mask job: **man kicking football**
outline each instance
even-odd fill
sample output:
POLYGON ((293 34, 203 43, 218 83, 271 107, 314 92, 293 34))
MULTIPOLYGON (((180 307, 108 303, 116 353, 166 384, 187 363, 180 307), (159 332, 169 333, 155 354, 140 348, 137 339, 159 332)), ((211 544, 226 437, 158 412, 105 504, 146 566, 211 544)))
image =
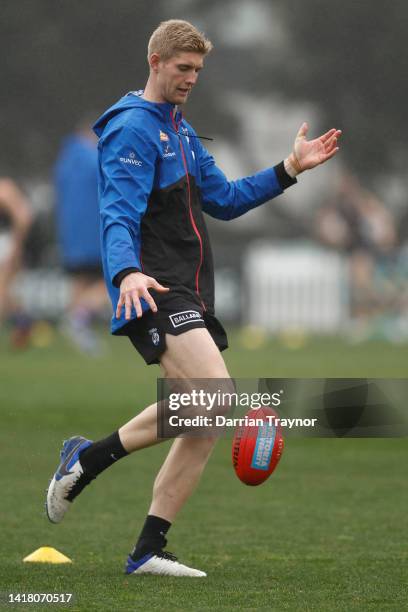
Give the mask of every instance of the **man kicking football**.
MULTIPOLYGON (((179 109, 188 99, 212 45, 194 26, 185 21, 171 20, 162 23, 153 33, 148 44, 149 77, 144 90, 130 92, 105 112, 93 127, 99 138, 99 189, 104 275, 113 306, 112 334, 127 336, 148 364, 160 364, 164 378, 172 379, 228 379, 229 375, 221 353, 228 345, 225 331, 214 314, 214 276, 211 250, 203 213, 225 220, 233 219, 274 198, 296 182, 296 175, 325 162, 336 154, 340 131, 333 129, 315 140, 307 141, 307 124, 302 125, 297 135, 292 153, 283 161, 252 176, 233 181, 227 180, 179 109)), ((174 441, 154 483, 152 500, 144 526, 126 564, 126 573, 203 577, 204 572, 179 563, 175 556, 165 551, 167 531, 197 484, 214 446, 215 437, 178 437, 174 441)), ((48 518, 55 523, 60 522, 73 501, 88 483, 122 457, 162 441, 157 435, 157 404, 152 404, 108 437, 96 442, 77 436, 64 443, 60 464, 50 484, 46 503, 48 518)))

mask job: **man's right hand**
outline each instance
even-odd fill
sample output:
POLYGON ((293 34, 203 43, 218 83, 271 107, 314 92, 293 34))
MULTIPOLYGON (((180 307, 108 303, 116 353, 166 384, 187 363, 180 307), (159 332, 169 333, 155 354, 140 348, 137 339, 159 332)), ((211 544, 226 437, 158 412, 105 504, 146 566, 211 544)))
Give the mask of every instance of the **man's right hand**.
POLYGON ((138 319, 143 313, 140 298, 144 298, 153 312, 157 312, 157 307, 154 300, 148 290, 149 288, 164 293, 170 290, 158 283, 155 279, 140 272, 135 272, 127 275, 122 281, 120 285, 120 295, 117 306, 116 313, 116 319, 120 318, 123 306, 125 306, 125 319, 130 321, 132 306, 134 306, 138 319))

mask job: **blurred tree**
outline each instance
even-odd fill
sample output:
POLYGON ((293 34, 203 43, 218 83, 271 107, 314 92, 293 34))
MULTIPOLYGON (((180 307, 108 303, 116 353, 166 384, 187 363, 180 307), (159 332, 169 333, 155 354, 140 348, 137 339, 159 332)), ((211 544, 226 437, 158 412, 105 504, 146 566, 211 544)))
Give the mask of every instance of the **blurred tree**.
MULTIPOLYGON (((61 136, 72 128, 79 116, 90 111, 96 114, 129 90, 143 86, 147 76, 146 41, 157 22, 171 17, 190 19, 206 32, 216 45, 216 51, 208 57, 205 76, 199 81, 194 103, 185 110, 199 133, 214 136, 235 134, 237 125, 222 97, 229 91, 244 90, 254 95, 273 94, 292 100, 311 100, 321 108, 324 126, 335 125, 343 128, 347 157, 354 170, 367 176, 405 167, 407 159, 404 123, 408 83, 405 77, 408 4, 401 0, 386 3, 382 0, 274 0, 252 0, 250 4, 237 0, 158 0, 149 3, 142 0, 35 0, 3 0, 0 27, 0 50, 3 63, 0 108, 0 173, 20 176, 46 174, 55 156, 61 136)), ((315 134, 322 126, 312 126, 315 134)))
POLYGON ((147 76, 146 41, 159 20, 161 0, 151 3, 135 0, 89 0, 85 1, 27 0, 3 0, 2 5, 2 18, 0 22, 0 41, 3 64, 2 76, 3 92, 0 104, 0 130, 2 146, 0 152, 0 173, 21 176, 45 174, 54 159, 61 136, 71 130, 82 115, 94 111, 95 115, 132 88, 142 87, 147 76))
POLYGON ((377 173, 405 168, 408 157, 405 122, 406 118, 405 104, 408 96, 407 65, 408 4, 403 0, 382 1, 348 0, 293 0, 289 3, 284 0, 278 0, 280 12, 284 16, 292 41, 290 54, 286 57, 283 68, 286 75, 282 85, 287 95, 309 99, 317 103, 323 111, 328 124, 344 129, 344 143, 347 147, 347 157, 353 170, 373 178, 377 173))
POLYGON ((314 134, 329 125, 339 127, 344 131, 343 143, 348 153, 344 158, 356 172, 365 174, 367 179, 375 177, 379 172, 404 171, 408 160, 405 128, 405 106, 408 95, 408 81, 404 76, 407 66, 406 35, 408 31, 408 4, 403 0, 393 0, 387 3, 382 0, 275 0, 254 0, 249 4, 239 0, 225 0, 222 4, 217 0, 192 0, 188 3, 191 17, 206 24, 208 32, 218 32, 217 68, 214 72, 214 80, 219 92, 227 83, 238 82, 241 88, 253 93, 278 95, 291 100, 308 100, 318 105, 322 114, 322 126, 312 126, 314 134), (252 45, 248 36, 248 30, 252 25, 252 45), (269 26, 269 36, 264 35, 269 26), (242 19, 235 17, 240 12, 242 19))

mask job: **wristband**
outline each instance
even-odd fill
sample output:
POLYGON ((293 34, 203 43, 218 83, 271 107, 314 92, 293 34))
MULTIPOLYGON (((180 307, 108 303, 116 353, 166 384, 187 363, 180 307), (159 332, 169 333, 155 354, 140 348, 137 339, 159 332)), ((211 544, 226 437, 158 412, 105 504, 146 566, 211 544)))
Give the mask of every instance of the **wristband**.
POLYGON ((126 268, 122 270, 118 273, 115 276, 113 280, 113 285, 118 288, 119 288, 122 281, 126 276, 132 273, 140 272, 140 269, 139 269, 135 267, 129 267, 131 268, 126 268))

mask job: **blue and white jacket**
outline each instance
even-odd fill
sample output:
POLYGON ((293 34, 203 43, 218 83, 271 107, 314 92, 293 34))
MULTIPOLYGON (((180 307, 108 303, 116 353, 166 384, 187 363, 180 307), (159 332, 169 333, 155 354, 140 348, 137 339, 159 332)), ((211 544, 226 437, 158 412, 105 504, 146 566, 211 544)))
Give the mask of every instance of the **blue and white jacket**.
MULTIPOLYGON (((99 138, 99 190, 103 268, 114 311, 119 297, 119 284, 126 272, 138 270, 154 278, 172 291, 213 315, 214 309, 214 277, 212 253, 203 213, 225 220, 233 219, 282 193, 284 188, 296 182, 286 174, 283 164, 259 172, 252 176, 233 181, 228 181, 193 129, 171 103, 152 103, 141 98, 142 91, 128 93, 105 112, 95 124, 94 129, 99 138)), ((121 319, 112 318, 112 333, 126 333, 122 328, 127 323, 123 313, 121 319)), ((160 294, 152 292, 160 309, 160 294)), ((142 299, 144 312, 150 307, 142 299)), ((133 309, 132 318, 137 317, 133 309)))

